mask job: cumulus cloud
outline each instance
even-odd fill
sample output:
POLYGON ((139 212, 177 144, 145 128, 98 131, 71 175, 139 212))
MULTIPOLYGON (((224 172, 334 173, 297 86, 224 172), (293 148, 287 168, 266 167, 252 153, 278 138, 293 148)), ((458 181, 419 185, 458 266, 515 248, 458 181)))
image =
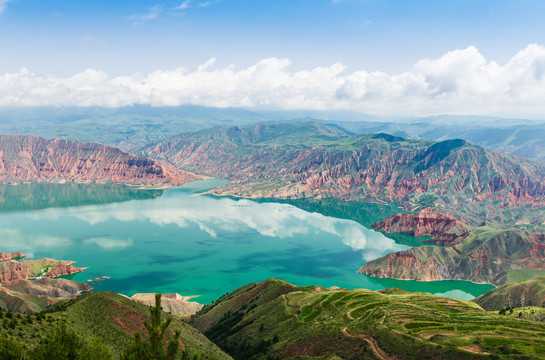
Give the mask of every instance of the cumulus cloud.
POLYGON ((35 106, 39 105, 102 106, 116 107, 137 104, 148 104, 154 106, 172 106, 184 104, 225 107, 244 107, 258 109, 350 109, 373 113, 404 114, 422 115, 440 113, 463 114, 517 114, 522 117, 542 114, 545 110, 545 46, 531 43, 503 65, 487 59, 473 46, 449 52, 439 58, 419 60, 409 71, 397 74, 359 70, 350 72, 340 63, 299 71, 291 71, 290 60, 283 58, 268 58, 246 68, 238 68, 234 65, 219 68, 215 66, 215 59, 211 59, 192 71, 184 67, 168 70, 158 70, 148 74, 112 77, 100 70, 89 69, 70 77, 60 77, 52 75, 35 75, 25 68, 17 72, 0 75, 0 106, 35 106))

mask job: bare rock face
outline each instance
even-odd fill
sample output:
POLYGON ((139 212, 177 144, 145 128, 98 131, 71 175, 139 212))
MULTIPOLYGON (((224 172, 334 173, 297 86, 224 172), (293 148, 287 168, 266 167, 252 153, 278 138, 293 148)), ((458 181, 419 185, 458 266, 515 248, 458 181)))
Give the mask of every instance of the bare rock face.
MULTIPOLYGON (((81 271, 86 268, 72 266, 73 261, 65 261, 46 258, 37 260, 6 260, 0 262, 0 307, 19 312, 38 312, 61 300, 74 298, 82 292, 93 290, 90 285, 65 279, 55 279, 51 277, 73 274, 81 271)), ((17 252, 5 255, 4 258, 21 258, 25 255, 17 252)))
POLYGON ((38 312, 43 310, 49 306, 63 300, 74 298, 82 292, 91 290, 93 288, 86 284, 64 279, 42 279, 38 280, 17 280, 7 285, 0 286, 0 307, 6 308, 12 311, 21 312, 38 312))
POLYGON ((93 289, 89 284, 63 279, 59 279, 44 278, 37 280, 19 280, 3 287, 4 288, 16 292, 33 295, 42 295, 57 298, 74 298, 82 292, 89 291, 93 289))
POLYGON ((20 280, 32 279, 44 277, 56 277, 64 275, 68 275, 83 271, 85 267, 76 267, 72 265, 75 262, 69 261, 57 260, 46 258, 45 259, 35 260, 26 260, 20 261, 11 260, 0 262, 0 283, 9 283, 20 280))
POLYGON ((195 175, 176 169, 172 166, 157 161, 131 155, 115 148, 98 144, 61 140, 49 140, 34 136, 0 136, 0 183, 12 184, 24 182, 73 182, 116 183, 146 185, 180 185, 196 179, 195 175))
POLYGON ((4 261, 13 259, 17 258, 21 258, 25 257, 25 254, 19 252, 15 252, 9 253, 2 252, 1 254, 0 252, 0 261, 4 261))
POLYGON ((12 260, 8 260, 10 261, 5 261, 0 263, 0 283, 6 283, 18 280, 24 279, 28 279, 32 277, 31 272, 31 268, 19 262, 12 260))
MULTIPOLYGON (((176 293, 168 293, 166 294, 162 294, 161 301, 163 311, 173 314, 177 315, 184 314, 193 314, 197 312, 203 308, 203 305, 196 302, 187 301, 193 297, 188 297, 180 295, 176 293)), ((155 293, 138 293, 133 295, 130 299, 137 302, 147 306, 155 306, 155 293)))
POLYGON ((472 230, 462 221, 459 221, 453 216, 435 213, 430 209, 425 209, 419 214, 396 214, 389 217, 383 221, 373 224, 372 228, 389 233, 398 233, 416 236, 428 235, 433 237, 426 241, 439 245, 451 247, 462 241, 472 230))

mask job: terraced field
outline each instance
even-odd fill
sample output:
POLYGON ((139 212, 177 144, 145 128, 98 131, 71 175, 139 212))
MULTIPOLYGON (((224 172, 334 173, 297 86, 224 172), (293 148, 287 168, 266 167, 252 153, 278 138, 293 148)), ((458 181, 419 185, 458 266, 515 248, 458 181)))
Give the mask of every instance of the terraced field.
POLYGON ((539 359, 545 352, 545 324, 484 311, 477 304, 460 300, 392 289, 382 291, 329 289, 321 287, 296 287, 280 280, 268 280, 262 283, 251 284, 225 296, 217 302, 204 309, 202 314, 193 318, 192 323, 213 341, 237 359, 249 358, 264 355, 268 358, 325 358, 336 357, 346 359, 421 359, 425 358, 446 359, 516 358, 539 359))

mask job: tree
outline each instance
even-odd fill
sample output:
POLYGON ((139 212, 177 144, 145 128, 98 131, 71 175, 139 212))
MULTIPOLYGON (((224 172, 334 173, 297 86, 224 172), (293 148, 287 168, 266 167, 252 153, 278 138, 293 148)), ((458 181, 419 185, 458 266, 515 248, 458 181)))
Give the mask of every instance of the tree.
POLYGON ((165 334, 173 318, 168 317, 162 322, 161 293, 155 295, 155 306, 150 306, 151 324, 144 320, 144 325, 148 332, 148 341, 143 340, 139 332, 135 333, 134 343, 124 356, 125 359, 137 359, 146 360, 150 359, 165 360, 174 360, 178 351, 179 346, 180 330, 176 330, 174 337, 170 339, 165 350, 164 344, 165 334))

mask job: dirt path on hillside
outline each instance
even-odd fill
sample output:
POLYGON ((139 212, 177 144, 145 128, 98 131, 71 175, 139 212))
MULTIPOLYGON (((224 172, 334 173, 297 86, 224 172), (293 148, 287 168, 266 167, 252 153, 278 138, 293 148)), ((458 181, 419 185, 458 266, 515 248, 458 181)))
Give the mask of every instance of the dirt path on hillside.
POLYGON ((344 334, 348 336, 360 338, 364 340, 368 343, 375 354, 379 359, 384 360, 398 360, 398 358, 394 356, 388 354, 383 350, 381 349, 373 338, 362 334, 355 333, 349 330, 346 327, 342 330, 344 334))

